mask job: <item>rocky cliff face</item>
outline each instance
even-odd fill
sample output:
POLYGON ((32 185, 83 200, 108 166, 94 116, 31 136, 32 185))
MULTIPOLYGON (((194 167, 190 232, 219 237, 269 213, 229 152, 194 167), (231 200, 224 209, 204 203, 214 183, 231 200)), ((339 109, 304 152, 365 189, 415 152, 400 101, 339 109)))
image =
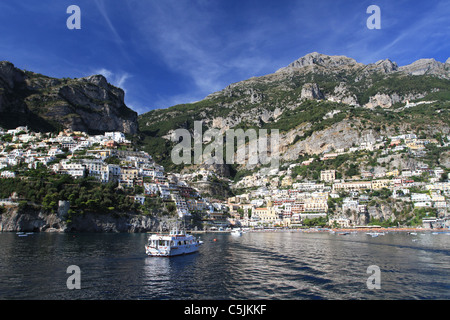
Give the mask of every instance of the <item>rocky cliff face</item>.
POLYGON ((389 221, 393 222, 397 220, 402 221, 409 219, 413 217, 413 207, 411 203, 400 201, 387 201, 379 200, 374 204, 369 204, 367 207, 367 211, 363 212, 358 212, 354 210, 348 210, 345 212, 341 212, 341 210, 335 214, 335 218, 341 216, 345 216, 354 225, 367 225, 371 222, 375 221, 379 221, 380 223, 389 221))
POLYGON ((335 67, 341 68, 347 66, 352 66, 358 64, 354 59, 343 56, 330 56, 314 52, 304 56, 293 62, 286 67, 280 69, 276 71, 277 73, 284 72, 288 72, 292 71, 306 67, 313 66, 321 66, 327 68, 337 68, 335 67))
POLYGON ((15 95, 11 94, 14 90, 23 90, 22 85, 26 77, 24 72, 18 69, 16 69, 12 63, 6 62, 2 61, 4 62, 0 62, 0 113, 11 112, 17 112, 26 113, 28 110, 25 103, 19 100, 15 95))
POLYGON ((413 75, 426 75, 424 74, 435 75, 449 79, 450 77, 448 70, 449 70, 447 61, 445 64, 435 60, 436 59, 421 59, 416 61, 409 65, 405 66, 399 68, 399 71, 413 75))
POLYGON ((165 231, 170 230, 170 223, 168 219, 140 215, 128 214, 115 215, 107 214, 87 213, 83 215, 78 215, 74 217, 69 221, 58 213, 50 214, 45 214, 38 208, 30 208, 20 209, 17 207, 9 207, 4 213, 0 215, 0 232, 127 232, 134 233, 159 231, 161 229, 165 231))
POLYGON ((29 209, 25 210, 20 210, 16 207, 9 207, 0 217, 0 231, 5 232, 30 232, 45 231, 49 232, 56 231, 62 231, 66 230, 66 225, 56 214, 46 215, 43 214, 38 210, 29 209))
POLYGON ((324 99, 324 96, 320 90, 319 86, 315 83, 305 83, 307 84, 303 85, 301 93, 301 99, 314 99, 319 100, 324 99))
POLYGON ((7 128, 23 125, 27 125, 35 131, 46 131, 52 128, 63 128, 77 131, 92 132, 117 131, 132 134, 138 132, 137 113, 128 108, 124 102, 124 91, 108 83, 103 76, 97 75, 76 79, 58 79, 49 77, 31 72, 19 70, 10 62, 2 61, 0 65, 0 125, 7 128))

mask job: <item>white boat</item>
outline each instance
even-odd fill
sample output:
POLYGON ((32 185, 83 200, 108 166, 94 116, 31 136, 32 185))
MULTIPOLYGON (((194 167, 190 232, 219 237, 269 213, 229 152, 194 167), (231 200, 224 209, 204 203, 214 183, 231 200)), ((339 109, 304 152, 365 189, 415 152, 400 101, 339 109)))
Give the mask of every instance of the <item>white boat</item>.
POLYGON ((231 231, 231 235, 237 236, 241 236, 243 232, 241 229, 234 229, 231 231))
POLYGON ((372 236, 370 237, 377 237, 381 235, 385 235, 385 233, 383 232, 370 232, 368 233, 365 234, 372 236))
POLYGON ((168 234, 153 234, 148 238, 148 242, 145 246, 146 254, 150 256, 168 257, 192 253, 198 251, 199 247, 203 242, 195 238, 193 235, 187 234, 183 231, 179 231, 178 229, 174 229, 168 234))

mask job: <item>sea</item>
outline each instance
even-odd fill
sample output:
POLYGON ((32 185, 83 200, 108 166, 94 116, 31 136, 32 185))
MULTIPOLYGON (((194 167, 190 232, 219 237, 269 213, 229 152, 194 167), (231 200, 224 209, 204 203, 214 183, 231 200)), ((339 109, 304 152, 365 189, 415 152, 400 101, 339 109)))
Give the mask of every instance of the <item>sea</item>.
POLYGON ((204 242, 197 253, 170 258, 146 256, 144 247, 149 234, 87 233, 34 233, 28 234, 0 233, 0 300, 180 300, 185 301, 214 300, 444 300, 450 299, 450 232, 419 232, 415 235, 404 232, 389 232, 376 238, 362 232, 344 234, 324 232, 249 232, 236 236, 226 233, 213 233, 195 234, 204 242))

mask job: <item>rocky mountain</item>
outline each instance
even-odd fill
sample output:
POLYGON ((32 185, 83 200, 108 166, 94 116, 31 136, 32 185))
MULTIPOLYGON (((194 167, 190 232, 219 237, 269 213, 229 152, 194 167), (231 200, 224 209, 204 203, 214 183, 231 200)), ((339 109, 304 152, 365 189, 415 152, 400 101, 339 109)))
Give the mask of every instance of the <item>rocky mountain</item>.
POLYGON ((35 131, 48 131, 62 128, 88 132, 120 131, 126 133, 133 134, 138 132, 137 113, 128 108, 124 102, 124 91, 108 83, 103 75, 97 75, 76 79, 65 78, 61 79, 54 78, 28 71, 22 71, 9 62, 3 60, 0 64, 0 126, 7 128, 12 128, 22 125, 27 125, 35 131))
POLYGON ((283 72, 287 72, 306 67, 313 66, 320 66, 328 68, 341 68, 347 66, 351 67, 359 64, 354 59, 343 56, 330 56, 322 54, 315 52, 313 52, 293 62, 286 67, 279 69, 277 73, 283 72))
MULTIPOLYGON (((365 65, 345 56, 330 56, 313 52, 270 74, 231 84, 222 90, 211 94, 199 102, 174 106, 167 109, 154 110, 140 116, 141 144, 161 163, 171 169, 181 169, 185 166, 175 166, 170 160, 170 151, 174 144, 170 139, 175 129, 184 127, 192 132, 194 121, 202 121, 205 128, 216 128, 223 132, 229 129, 279 129, 282 161, 295 161, 304 155, 316 155, 327 151, 349 147, 363 143, 374 142, 382 136, 392 135, 403 130, 426 134, 450 134, 450 59, 443 63, 430 59, 422 59, 406 66, 400 66, 388 59, 365 65)), ((232 168, 237 171, 243 168, 232 168)))

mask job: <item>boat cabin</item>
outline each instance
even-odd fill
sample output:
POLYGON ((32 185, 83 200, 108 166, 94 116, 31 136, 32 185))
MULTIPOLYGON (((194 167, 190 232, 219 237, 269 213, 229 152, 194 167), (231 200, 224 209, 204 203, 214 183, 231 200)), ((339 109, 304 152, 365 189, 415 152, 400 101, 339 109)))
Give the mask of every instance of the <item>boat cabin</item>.
POLYGON ((149 243, 148 244, 149 246, 154 248, 161 247, 169 247, 167 246, 173 247, 182 245, 186 245, 195 244, 195 243, 194 239, 174 239, 170 240, 160 239, 149 239, 149 243))

